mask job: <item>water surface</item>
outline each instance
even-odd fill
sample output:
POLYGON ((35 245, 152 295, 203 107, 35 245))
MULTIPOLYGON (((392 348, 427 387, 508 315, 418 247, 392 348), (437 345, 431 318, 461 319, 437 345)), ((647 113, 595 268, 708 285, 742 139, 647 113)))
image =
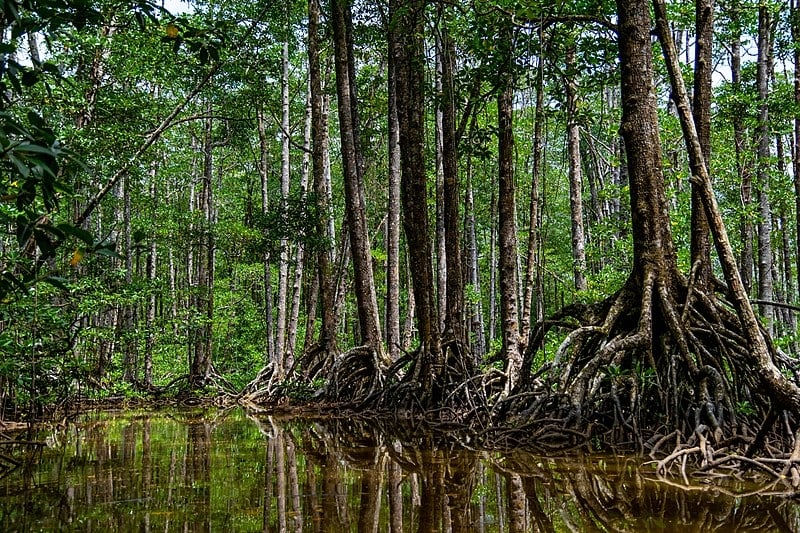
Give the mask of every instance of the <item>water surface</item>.
POLYGON ((638 458, 607 456, 548 458, 520 451, 508 453, 474 451, 412 425, 382 430, 362 421, 300 418, 252 417, 238 409, 226 411, 170 410, 150 413, 132 412, 98 413, 85 416, 67 428, 41 435, 50 444, 31 468, 20 468, 0 480, 0 531, 318 531, 322 532, 453 531, 475 532, 566 531, 800 531, 800 505, 791 499, 770 494, 750 494, 758 488, 743 482, 723 485, 698 482, 686 488, 680 480, 658 481, 638 458))

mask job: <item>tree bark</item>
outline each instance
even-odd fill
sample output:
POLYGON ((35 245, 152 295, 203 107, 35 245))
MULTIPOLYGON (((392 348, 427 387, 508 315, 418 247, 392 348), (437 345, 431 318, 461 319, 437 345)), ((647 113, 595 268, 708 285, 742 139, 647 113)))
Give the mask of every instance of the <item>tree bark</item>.
POLYGON ((328 151, 328 126, 325 106, 320 58, 319 33, 319 22, 321 13, 319 0, 308 0, 308 48, 312 122, 311 126, 312 148, 312 171, 317 213, 316 228, 317 236, 327 245, 319 247, 316 254, 317 274, 319 281, 321 320, 319 343, 327 357, 332 358, 336 352, 336 341, 335 289, 331 275, 332 241, 328 242, 324 237, 329 235, 330 222, 329 209, 329 193, 327 174, 326 155, 328 151))
POLYGON ((582 182, 582 162, 580 148, 580 127, 577 121, 577 86, 575 82, 575 62, 574 58, 575 48, 573 44, 568 47, 566 61, 567 75, 565 81, 567 117, 567 131, 568 143, 571 220, 573 270, 575 289, 583 292, 588 288, 585 275, 586 271, 585 239, 583 219, 582 182))
POLYGON ((198 199, 202 220, 197 261, 197 283, 196 310, 202 322, 196 326, 189 380, 193 386, 202 386, 209 376, 211 370, 212 354, 212 327, 214 303, 213 291, 214 277, 214 239, 212 226, 213 221, 213 124, 211 102, 207 106, 209 118, 205 119, 203 146, 203 172, 201 182, 201 192, 198 199))
MULTIPOLYGON (((795 243, 796 277, 797 275, 796 286, 800 289, 800 114, 796 114, 794 120, 794 138, 792 158, 795 200, 795 243)), ((800 108, 800 66, 800 0, 791 0, 791 32, 794 49, 794 102, 796 107, 800 108)))
MULTIPOLYGON (((707 167, 711 154, 711 107, 713 58, 712 53, 714 0, 696 0, 695 36, 695 59, 692 109, 701 147, 707 167)), ((691 261, 694 271, 694 282, 696 286, 706 288, 712 277, 710 253, 711 249, 710 232, 697 185, 692 183, 692 197, 691 242, 690 251, 691 261)))
POLYGON ((331 4, 332 12, 331 20, 334 37, 335 65, 337 84, 337 96, 343 159, 345 199, 352 257, 353 263, 355 292, 358 308, 361 342, 381 354, 382 350, 377 303, 365 209, 364 191, 359 162, 361 156, 356 133, 357 120, 355 120, 355 79, 351 77, 353 58, 349 51, 347 28, 351 24, 348 0, 333 0, 331 4))
MULTIPOLYGON (((298 242, 295 249, 295 266, 290 313, 287 325, 286 364, 287 370, 293 366, 296 347, 300 310, 301 298, 305 265, 306 251, 304 242, 298 242)), ((304 124, 304 136, 300 186, 300 193, 304 204, 307 199, 310 169, 311 135, 312 122, 311 95, 309 90, 307 94, 304 124)))
MULTIPOLYGON (((758 295, 759 301, 770 302, 774 299, 772 278, 773 258, 771 239, 771 211, 769 197, 770 182, 769 173, 770 148, 768 99, 769 93, 770 51, 770 18, 769 8, 765 5, 760 5, 758 12, 758 37, 757 82, 759 103, 757 130, 758 145, 757 150, 756 180, 758 189, 759 221, 757 228, 758 252, 758 272, 759 276, 758 295)), ((772 332, 774 313, 772 306, 762 304, 759 309, 767 324, 767 328, 772 332)))
POLYGON ((434 287, 433 269, 431 263, 432 254, 427 209, 427 193, 424 135, 425 114, 424 109, 424 0, 390 0, 390 13, 389 46, 395 62, 398 118, 401 154, 401 190, 403 213, 403 224, 407 242, 416 311, 417 325, 420 344, 414 378, 421 385, 423 406, 426 402, 435 403, 434 376, 441 368, 440 334, 434 287))
POLYGON ((502 347, 506 368, 506 393, 512 390, 519 376, 522 363, 519 342, 517 291, 517 258, 516 193, 514 179, 513 97, 514 93, 511 50, 512 30, 510 23, 501 31, 501 37, 507 45, 504 65, 505 71, 501 73, 501 84, 497 98, 498 116, 498 225, 500 304, 502 347))
MULTIPOLYGON (((271 260, 269 251, 264 251, 262 258, 263 268, 264 311, 266 343, 265 341, 265 360, 276 368, 278 364, 273 330, 272 303, 272 285, 271 260)), ((266 215, 269 208, 268 177, 269 173, 269 152, 265 118, 263 109, 260 105, 256 111, 258 128, 260 156, 259 161, 259 168, 261 200, 261 215, 266 215)))
POLYGON ((400 356, 400 348, 402 344, 400 321, 400 205, 401 162, 396 91, 396 74, 394 55, 390 53, 388 59, 388 145, 389 161, 388 184, 388 207, 386 231, 387 266, 386 275, 386 339, 390 359, 395 362, 400 356))
POLYGON ((444 320, 445 330, 449 338, 464 342, 464 305, 462 264, 459 205, 461 189, 458 166, 458 145, 456 135, 455 83, 454 79, 455 63, 455 50, 453 41, 446 28, 441 28, 442 58, 442 136, 443 146, 444 210, 444 226, 446 262, 446 303, 444 320))
MULTIPOLYGON (((281 236, 280 243, 279 276, 278 285, 276 327, 276 364, 274 371, 278 378, 283 378, 286 370, 287 344, 287 325, 289 282, 289 268, 290 246, 287 236, 281 236)), ((280 209, 286 211, 290 187, 290 162, 289 111, 290 107, 289 94, 289 54, 288 39, 282 44, 281 71, 281 148, 280 209)))
MULTIPOLYGON (((539 302, 541 295, 539 280, 537 273, 537 260, 540 249, 540 224, 539 193, 543 153, 544 101, 544 59, 540 52, 537 67, 535 113, 533 132, 533 146, 531 174, 531 185, 529 205, 529 221, 526 262, 525 267, 523 305, 521 311, 520 326, 521 338, 526 344, 529 337, 534 305, 534 295, 536 295, 536 313, 533 318, 537 321, 541 319, 542 307, 539 302)), ((539 35, 540 42, 545 38, 541 29, 539 35)))
MULTIPOLYGON (((743 284, 749 294, 753 285, 754 258, 753 243, 753 236, 754 230, 750 212, 752 201, 752 180, 748 164, 745 160, 745 146, 746 130, 744 122, 744 109, 739 109, 737 105, 732 117, 737 173, 740 184, 741 206, 743 212, 740 222, 740 233, 742 245, 739 266, 743 284)), ((742 90, 741 75, 741 32, 736 31, 730 42, 731 58, 731 78, 733 87, 737 94, 741 94, 742 90)), ((730 14, 733 27, 738 28, 740 24, 738 11, 735 7, 730 14)))

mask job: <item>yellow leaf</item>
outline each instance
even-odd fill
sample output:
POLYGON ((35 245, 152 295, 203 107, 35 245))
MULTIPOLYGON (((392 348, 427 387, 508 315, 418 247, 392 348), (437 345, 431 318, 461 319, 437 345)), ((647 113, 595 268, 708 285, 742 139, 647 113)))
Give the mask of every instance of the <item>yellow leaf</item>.
POLYGON ((166 30, 166 34, 168 38, 173 39, 177 38, 179 33, 179 31, 178 27, 171 23, 167 25, 166 30))
POLYGON ((80 262, 84 256, 84 252, 80 249, 76 249, 74 252, 70 261, 70 266, 72 267, 76 267, 80 262))

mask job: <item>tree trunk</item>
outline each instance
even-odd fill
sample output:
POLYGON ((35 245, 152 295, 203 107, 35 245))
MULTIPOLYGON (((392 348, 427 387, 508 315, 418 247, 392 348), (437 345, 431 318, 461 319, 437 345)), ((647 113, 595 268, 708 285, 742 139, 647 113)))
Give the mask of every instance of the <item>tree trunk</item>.
MULTIPOLYGON (((286 361, 287 353, 287 319, 288 309, 290 245, 287 236, 282 236, 280 240, 280 252, 276 328, 276 364, 274 371, 278 378, 283 378, 287 369, 286 361)), ((286 211, 290 187, 290 175, 289 98, 289 62, 288 39, 282 45, 281 76, 281 150, 280 209, 286 211)))
POLYGON ((413 377, 421 386, 421 405, 436 404, 438 392, 434 390, 434 374, 441 370, 440 336, 431 259, 432 255, 427 208, 424 124, 425 120, 424 103, 424 0, 390 0, 390 50, 395 60, 398 119, 401 154, 401 190, 403 213, 403 222, 408 249, 420 346, 413 377))
POLYGON ((396 74, 393 54, 389 54, 388 61, 388 140, 389 163, 388 186, 388 207, 386 231, 387 266, 386 275, 386 339, 389 355, 392 361, 396 361, 400 356, 400 348, 402 344, 400 325, 400 206, 401 161, 399 141, 398 116, 396 93, 396 74))
POLYGON ((442 88, 442 71, 443 67, 441 29, 435 36, 436 57, 435 62, 435 91, 438 104, 435 111, 436 177, 436 215, 435 232, 436 254, 436 290, 438 310, 439 326, 441 331, 445 333, 445 317, 447 313, 447 245, 445 233, 445 194, 444 161, 443 120, 444 106, 442 88))
POLYGON ((470 312, 470 337, 472 341, 472 350, 475 361, 480 362, 487 351, 483 310, 483 302, 480 277, 480 270, 478 256, 478 250, 472 178, 471 159, 468 157, 467 170, 467 186, 465 210, 466 224, 466 240, 469 282, 474 296, 470 312))
MULTIPOLYGON (((312 163, 313 183, 317 211, 316 230, 317 236, 325 242, 324 236, 329 236, 330 220, 329 193, 326 155, 328 151, 328 124, 323 90, 322 73, 320 62, 319 31, 320 7, 319 0, 308 0, 309 19, 308 24, 308 48, 312 122, 311 126, 312 146, 312 163)), ((326 246, 319 246, 316 256, 317 272, 320 287, 319 291, 320 297, 321 322, 319 343, 326 357, 332 358, 336 352, 336 340, 335 333, 336 325, 334 284, 331 275, 331 265, 333 240, 326 246)))
MULTIPOLYGON (((287 370, 293 366, 299 320, 303 277, 304 273, 306 251, 304 241, 296 244, 295 255, 295 268, 290 313, 287 325, 286 364, 287 370)), ((303 203, 305 203, 308 190, 310 167, 311 135, 312 120, 311 95, 309 89, 306 101, 303 150, 300 185, 300 192, 303 203)))
POLYGON ((196 311, 201 320, 195 329, 194 347, 189 377, 190 383, 194 386, 202 386, 206 381, 211 371, 212 353, 212 326, 214 302, 213 294, 214 266, 213 208, 213 123, 211 102, 207 107, 209 117, 205 121, 203 148, 204 158, 201 191, 198 202, 201 213, 200 243, 198 247, 197 266, 197 284, 196 311))
POLYGON ((331 22, 333 27, 338 105, 344 175, 345 200, 354 273, 355 293, 358 307, 361 341, 381 355, 382 349, 376 295, 365 209, 364 190, 359 162, 361 156, 356 134, 355 81, 351 74, 353 68, 353 57, 349 52, 347 28, 350 24, 350 10, 347 0, 333 0, 331 4, 332 10, 331 22))
MULTIPOLYGON (((696 15, 695 26, 696 30, 694 79, 692 111, 706 165, 708 167, 711 151, 711 107, 713 62, 712 49, 714 0, 696 0, 696 15)), ((695 286, 707 288, 712 276, 710 253, 711 248, 709 227, 696 184, 692 183, 691 256, 695 286)))
MULTIPOLYGON (((745 160, 745 145, 746 131, 744 123, 744 109, 734 109, 732 120, 736 158, 737 174, 740 184, 740 190, 743 213, 740 222, 740 231, 742 246, 739 268, 744 286, 749 294, 753 285, 754 258, 753 243, 753 228, 752 217, 750 213, 752 201, 752 180, 749 168, 750 166, 745 160)), ((732 83, 737 94, 741 94, 743 90, 741 82, 741 34, 737 31, 731 40, 730 46, 731 54, 731 75, 732 83)), ((734 9, 730 15, 733 28, 739 28, 739 13, 734 9)))
MULTIPOLYGON (((795 258, 797 262, 796 269, 796 285, 800 290, 800 114, 796 114, 794 121, 794 149, 792 155, 795 201, 795 228, 796 232, 795 241, 795 258)), ((792 0, 791 13, 791 31, 794 48, 794 101, 796 108, 800 108, 800 68, 797 67, 800 63, 800 0, 792 0)))
POLYGON ((583 220, 582 185, 582 162, 580 148, 580 127, 577 121, 577 86, 574 79, 576 75, 574 55, 575 51, 574 45, 569 45, 566 61, 567 75, 565 82, 567 114, 567 129, 568 143, 571 220, 573 272, 576 291, 584 291, 588 288, 585 275, 586 271, 585 238, 583 220))
MULTIPOLYGON (((132 337, 135 327, 135 311, 133 302, 122 302, 122 312, 121 329, 118 333, 122 340, 123 358, 123 381, 133 383, 136 379, 138 361, 136 355, 136 351, 132 337)), ((134 249, 133 251, 131 212, 132 208, 131 193, 131 177, 127 174, 122 182, 123 208, 122 214, 124 247, 125 253, 124 259, 125 263, 125 286, 131 287, 133 278, 133 266, 134 249)))
MULTIPOLYGON (((157 272, 157 256, 156 235, 149 235, 150 242, 147 259, 146 274, 149 285, 150 294, 147 301, 146 322, 146 342, 144 356, 144 385, 148 388, 152 387, 153 383, 153 354, 155 346, 155 324, 157 300, 156 286, 157 272)), ((157 166, 153 165, 150 176, 151 180, 150 197, 153 211, 155 211, 158 199, 157 193, 157 189, 155 181, 157 173, 157 166)))
POLYGON ((460 183, 458 167, 458 145, 456 135, 456 110, 455 105, 456 91, 454 78, 455 64, 455 50, 453 41, 445 27, 441 30, 442 58, 442 126, 444 193, 444 228, 446 251, 446 303, 444 319, 445 330, 449 338, 464 342, 463 322, 464 318, 464 305, 462 264, 459 205, 460 201, 460 183))
MULTIPOLYGON (((265 323, 265 360, 276 368, 278 363, 276 359, 276 350, 273 329, 272 304, 272 286, 271 263, 269 251, 265 251, 262 258, 263 264, 264 315, 265 323)), ((269 152, 266 128, 266 121, 263 108, 259 106, 256 111, 257 115, 259 142, 260 151, 259 168, 261 199, 261 215, 266 215, 269 208, 268 179, 269 171, 269 152)))
MULTIPOLYGON (((758 26, 758 41, 757 80, 759 104, 757 131, 758 140, 756 174, 760 218, 757 226, 758 248, 758 272, 759 276, 758 297, 761 301, 770 302, 774 299, 772 276, 773 255, 770 237, 772 228, 769 195, 770 184, 769 171, 770 146, 768 105, 769 89, 770 55, 770 18, 769 7, 763 4, 759 7, 758 26)), ((760 310, 767 324, 768 330, 773 331, 773 306, 761 304, 760 310)))
POLYGON ((512 390, 519 376, 522 361, 519 343, 517 291, 517 258, 516 193, 514 179, 513 97, 514 92, 511 49, 512 29, 509 22, 500 34, 507 47, 504 51, 506 71, 502 73, 501 84, 497 98, 498 116, 498 218, 499 230, 498 235, 499 255, 498 266, 499 274, 502 347, 506 368, 506 392, 512 390))
MULTIPOLYGON (((537 271, 537 259, 540 248, 540 228, 539 189, 541 181, 541 175, 543 147, 544 107, 544 58, 539 54, 536 78, 536 96, 533 135, 533 148, 532 159, 527 252, 525 268, 523 305, 521 310, 520 327, 521 339, 526 343, 529 336, 534 304, 534 294, 537 296, 535 320, 539 321, 542 310, 539 304, 540 295, 537 271)), ((543 31, 539 30, 540 43, 543 38, 543 31)))

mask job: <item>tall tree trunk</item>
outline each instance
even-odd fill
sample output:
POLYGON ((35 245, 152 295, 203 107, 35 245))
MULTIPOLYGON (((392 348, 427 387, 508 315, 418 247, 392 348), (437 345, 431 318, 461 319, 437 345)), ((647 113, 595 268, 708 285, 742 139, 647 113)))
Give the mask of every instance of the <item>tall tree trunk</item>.
MULTIPOLYGON (((276 324, 276 358, 277 364, 274 370, 278 378, 283 378, 286 372, 287 342, 287 319, 288 309, 290 245, 287 236, 282 236, 280 240, 280 250, 279 273, 276 324)), ((289 120, 290 116, 289 85, 289 58, 288 35, 282 46, 281 75, 281 166, 280 189, 281 194, 280 203, 281 210, 287 209, 290 186, 290 145, 289 120)))
MULTIPOLYGON (((135 308, 132 302, 123 303, 121 329, 118 333, 122 340, 123 358, 123 380, 132 384, 136 380, 137 368, 136 351, 133 337, 135 322, 135 308)), ((123 208, 122 218, 123 224, 123 236, 125 251, 125 285, 130 287, 133 279, 133 260, 134 254, 132 238, 132 222, 131 177, 127 174, 122 182, 123 208)))
MULTIPOLYGON (((295 268, 289 319, 287 323, 286 368, 290 369, 293 365, 297 338, 304 271, 306 254, 305 243, 301 242, 296 244, 295 255, 295 268)), ((300 185, 300 193, 304 204, 307 196, 310 170, 311 132, 312 122, 311 96, 309 90, 307 95, 304 128, 304 138, 300 185)))
MULTIPOLYGON (((144 354, 144 385, 148 388, 152 387, 153 383, 153 354, 155 346, 155 324, 157 300, 156 284, 157 264, 157 256, 156 235, 149 235, 150 242, 147 260, 146 274, 149 285, 150 294, 147 301, 146 322, 146 342, 144 354)), ((150 193, 151 203, 154 216, 158 199, 156 182, 157 166, 153 165, 150 176, 151 180, 150 193)))
POLYGON ((476 362, 480 362, 487 351, 485 333, 485 325, 483 311, 483 301, 481 287, 476 228, 476 222, 472 181, 471 157, 467 164, 467 185, 465 209, 465 215, 466 219, 465 226, 469 283, 475 297, 471 306, 470 315, 470 338, 472 338, 472 351, 476 362))
MULTIPOLYGON (((712 51, 714 0, 696 0, 695 38, 695 60, 692 111, 706 165, 708 167, 711 151, 711 107, 713 62, 712 51)), ((700 197, 697 184, 692 183, 691 252, 691 261, 694 272, 694 284, 699 287, 707 287, 712 277, 710 253, 711 247, 709 227, 700 197)))
POLYGON ((461 190, 458 167, 458 146, 456 134, 455 84, 454 80, 455 62, 455 50, 453 40, 445 27, 441 30, 442 66, 442 121, 444 201, 444 225, 446 264, 446 303, 444 319, 445 332, 451 338, 461 342, 465 340, 463 331, 464 309, 463 282, 459 208, 461 190))
POLYGON ((389 163, 388 188, 388 207, 386 231, 387 266, 386 273, 386 339, 389 355, 392 361, 396 361, 400 356, 400 348, 402 344, 400 322, 400 204, 401 162, 396 91, 396 79, 395 64, 393 54, 389 54, 388 63, 388 141, 389 163))
MULTIPOLYGON (((308 46, 312 123, 311 135, 312 139, 312 169, 317 215, 316 234, 321 238, 329 235, 330 221, 328 177, 326 159, 328 148, 328 125, 323 87, 322 72, 320 61, 319 32, 320 7, 319 0, 308 0, 308 46)), ((331 358, 336 354, 336 340, 335 333, 336 325, 334 284, 331 276, 332 272, 331 265, 333 240, 326 246, 320 246, 316 254, 317 274, 319 282, 321 321, 319 343, 326 357, 331 358)))
MULTIPOLYGON (((740 187, 741 200, 743 213, 740 223, 740 231, 742 247, 739 265, 742 281, 747 292, 750 293, 753 285, 754 259, 753 240, 754 229, 750 212, 752 203, 752 179, 748 165, 745 160, 745 145, 746 131, 744 123, 744 110, 736 109, 732 116, 737 171, 740 187)), ((741 80, 741 32, 736 31, 730 42, 731 58, 731 75, 732 83, 737 94, 741 94, 743 90, 741 80)), ((731 12, 732 27, 736 28, 740 26, 738 10, 734 8, 731 12)))
POLYGON ((435 234, 436 252, 436 288, 440 331, 445 332, 445 316, 447 312, 447 257, 445 227, 445 204, 444 197, 445 193, 444 170, 443 118, 442 69, 442 42, 440 29, 435 36, 435 47, 436 51, 435 64, 435 89, 436 97, 439 102, 435 111, 435 138, 436 150, 435 154, 436 178, 435 196, 436 202, 435 234))
MULTIPOLYGON (((797 280, 796 285, 800 290, 800 114, 796 114, 794 121, 794 138, 792 158, 795 198, 795 247, 796 272, 797 280)), ((800 68, 797 67, 800 63, 800 0, 792 0, 791 13, 791 31, 794 48, 794 105, 800 108, 800 68)))
POLYGON ((517 256, 516 193, 514 179, 513 84, 511 45, 513 31, 509 21, 501 31, 501 38, 506 45, 503 69, 507 70, 501 73, 501 83, 497 97, 498 119, 498 239, 499 251, 498 266, 499 274, 502 347, 506 368, 506 393, 512 390, 519 376, 522 362, 519 343, 517 291, 517 256))
MULTIPOLYGON (((771 302, 774 298, 772 276, 773 256, 771 242, 771 219, 769 195, 770 184, 769 169, 770 146, 768 105, 769 89, 770 57, 770 35, 771 19, 768 5, 760 5, 758 13, 758 40, 757 81, 759 104, 757 135, 758 140, 756 174, 760 220, 757 226, 758 246, 758 267, 759 277, 758 296, 761 301, 771 302)), ((772 305, 762 305, 760 309, 769 330, 773 330, 774 311, 772 305)))
POLYGON ((396 72, 397 104, 401 154, 401 190, 403 213, 403 221, 410 263, 420 347, 413 377, 421 386, 421 405, 434 404, 440 391, 434 391, 434 373, 441 370, 440 334, 434 288, 430 234, 427 211, 427 193, 424 134, 425 113, 424 108, 424 0, 390 0, 390 29, 389 33, 390 51, 394 57, 396 72))
POLYGON ((201 180, 201 192, 198 199, 202 225, 200 233, 197 260, 197 285, 196 310, 202 322, 195 327, 194 348, 189 377, 190 383, 194 386, 204 385, 211 371, 212 353, 212 326, 214 303, 213 293, 214 273, 214 265, 213 208, 213 130, 212 107, 209 101, 207 108, 208 117, 205 121, 203 145, 203 172, 201 180))
MULTIPOLYGON (((536 94, 533 136, 531 179, 527 252, 525 267, 523 304, 520 319, 520 330, 522 342, 527 342, 530 332, 531 320, 534 304, 534 295, 537 294, 537 313, 534 319, 539 320, 542 309, 538 302, 540 298, 537 271, 537 259, 540 247, 540 228, 539 189, 541 181, 542 156, 543 150, 544 104, 544 58, 540 49, 540 55, 538 59, 535 90, 536 94)), ((542 42, 544 35, 540 29, 538 39, 542 42)))
POLYGON ((354 274, 355 293, 358 307, 361 342, 381 354, 382 350, 377 303, 365 209, 364 190, 359 161, 361 157, 356 133, 355 78, 351 76, 354 61, 348 45, 349 39, 347 29, 351 24, 350 10, 348 0, 331 0, 332 11, 331 22, 333 26, 338 105, 343 163, 346 207, 354 274))
MULTIPOLYGON (((277 367, 275 340, 273 332, 272 301, 272 287, 271 260, 269 251, 265 251, 262 258, 263 264, 264 315, 265 321, 265 334, 266 338, 265 349, 265 360, 273 366, 273 372, 277 367)), ((266 121, 263 108, 259 106, 256 111, 257 117, 260 153, 259 166, 261 201, 261 215, 267 215, 269 208, 268 178, 269 174, 269 149, 266 128, 266 121)))
POLYGON ((577 86, 574 79, 576 75, 574 55, 575 51, 574 45, 569 45, 566 58, 567 76, 565 83, 568 116, 567 124, 569 167, 572 247, 573 270, 574 280, 576 290, 583 291, 587 290, 586 271, 585 238, 583 220, 582 184, 582 163, 580 147, 580 127, 577 121, 577 86))

